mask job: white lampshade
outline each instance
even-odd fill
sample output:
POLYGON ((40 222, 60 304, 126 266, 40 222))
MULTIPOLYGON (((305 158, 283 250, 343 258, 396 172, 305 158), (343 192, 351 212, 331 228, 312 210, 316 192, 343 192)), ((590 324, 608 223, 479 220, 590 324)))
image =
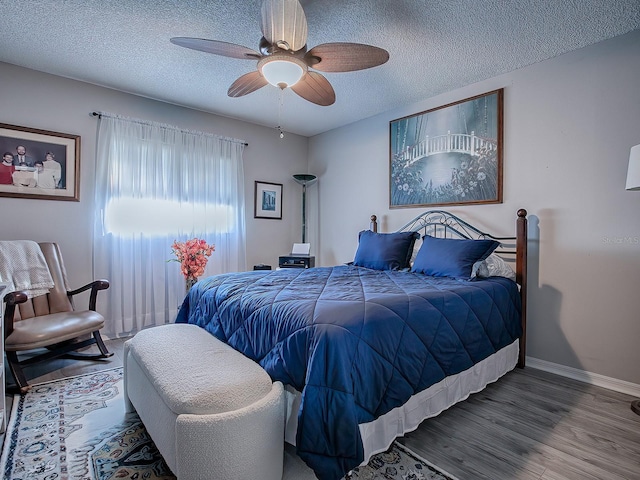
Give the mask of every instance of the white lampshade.
POLYGON ((626 190, 640 190, 640 145, 637 145, 631 148, 629 160, 627 177, 626 186, 626 190))
POLYGON ((306 70, 306 64, 302 61, 295 57, 288 56, 274 55, 275 56, 265 57, 259 62, 258 67, 265 79, 272 85, 282 88, 290 87, 296 84, 302 77, 306 70))

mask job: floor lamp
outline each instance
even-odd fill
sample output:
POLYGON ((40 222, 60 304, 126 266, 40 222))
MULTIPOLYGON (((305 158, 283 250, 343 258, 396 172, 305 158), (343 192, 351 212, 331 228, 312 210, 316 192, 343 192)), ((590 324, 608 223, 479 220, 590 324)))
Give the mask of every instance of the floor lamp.
MULTIPOLYGON (((633 190, 637 191, 640 190, 640 145, 637 145, 631 148, 626 183, 626 190, 633 190)), ((640 415, 640 400, 636 400, 631 403, 631 408, 635 413, 640 415)))
POLYGON ((317 177, 311 174, 294 174, 293 177, 297 183, 301 184, 303 188, 302 191, 302 243, 306 243, 306 186, 312 184, 316 181, 317 177))

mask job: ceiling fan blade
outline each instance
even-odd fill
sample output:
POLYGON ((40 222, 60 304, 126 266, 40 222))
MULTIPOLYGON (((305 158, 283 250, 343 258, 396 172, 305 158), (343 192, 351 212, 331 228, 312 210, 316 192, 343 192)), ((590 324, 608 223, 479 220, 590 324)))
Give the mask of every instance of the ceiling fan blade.
POLYGON ((325 72, 345 72, 361 70, 381 65, 387 62, 389 58, 389 53, 384 49, 364 44, 335 42, 337 43, 328 43, 319 45, 313 48, 305 55, 305 59, 310 67, 325 72))
POLYGON ((303 98, 313 103, 323 106, 329 106, 335 102, 335 93, 332 86, 325 77, 318 73, 309 71, 302 79, 291 87, 290 88, 297 94, 303 98))
POLYGON ((305 47, 307 39, 307 23, 304 11, 298 0, 264 0, 261 9, 261 27, 264 38, 273 45, 285 50, 297 51, 305 47))
POLYGON ((244 59, 258 59, 263 56, 256 51, 240 45, 214 40, 186 37, 174 37, 170 39, 173 44, 191 49, 214 54, 233 58, 244 59))
POLYGON ((240 97, 253 92, 264 86, 268 83, 259 71, 253 71, 240 77, 228 88, 228 97, 240 97))

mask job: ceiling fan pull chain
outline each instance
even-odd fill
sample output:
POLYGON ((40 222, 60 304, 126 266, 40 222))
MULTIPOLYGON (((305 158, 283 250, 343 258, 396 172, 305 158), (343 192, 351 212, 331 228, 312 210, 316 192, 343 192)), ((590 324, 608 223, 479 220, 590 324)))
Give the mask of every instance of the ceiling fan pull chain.
POLYGON ((277 130, 278 128, 280 138, 283 139, 284 137, 284 133, 281 127, 282 123, 282 114, 284 99, 284 89, 280 88, 279 90, 278 88, 278 125, 277 130))

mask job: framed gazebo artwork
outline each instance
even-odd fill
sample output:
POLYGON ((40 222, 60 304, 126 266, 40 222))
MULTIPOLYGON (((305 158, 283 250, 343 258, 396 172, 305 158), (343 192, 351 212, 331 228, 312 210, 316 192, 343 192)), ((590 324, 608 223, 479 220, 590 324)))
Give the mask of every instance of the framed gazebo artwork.
POLYGON ((399 119, 390 122, 390 208, 422 207, 429 206, 502 203, 503 135, 503 88, 399 119))

